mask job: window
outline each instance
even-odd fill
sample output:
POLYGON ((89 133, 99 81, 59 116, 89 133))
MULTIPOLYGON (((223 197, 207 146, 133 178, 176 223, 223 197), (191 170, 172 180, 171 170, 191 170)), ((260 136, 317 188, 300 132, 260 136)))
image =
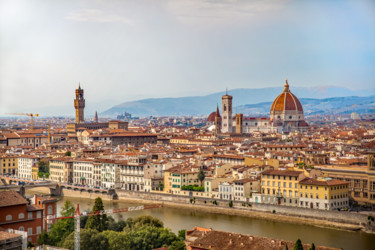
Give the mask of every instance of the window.
POLYGON ((48 215, 54 214, 53 213, 52 209, 53 209, 52 205, 49 205, 48 208, 48 213, 47 211, 48 215))
POLYGON ((24 231, 24 227, 22 226, 20 226, 19 229, 19 231, 24 231))
POLYGON ((25 215, 24 217, 24 213, 19 213, 18 219, 19 218, 20 219, 24 219, 25 215))
POLYGON ((6 221, 8 221, 12 220, 12 215, 7 215, 6 217, 6 221))
POLYGON ((32 212, 28 212, 28 219, 32 219, 32 212))
POLYGON ((41 218, 41 211, 37 211, 37 218, 41 218))
POLYGON ((28 228, 28 235, 32 235, 32 228, 28 228))

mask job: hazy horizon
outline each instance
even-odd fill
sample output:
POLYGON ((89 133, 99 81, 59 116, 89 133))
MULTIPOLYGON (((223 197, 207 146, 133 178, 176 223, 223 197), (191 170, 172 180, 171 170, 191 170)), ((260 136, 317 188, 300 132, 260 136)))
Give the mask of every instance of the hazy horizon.
POLYGON ((254 1, 226 0, 220 1, 198 0, 184 0, 178 1, 166 0, 124 1, 82 0, 76 1, 0 0, 0 116, 10 112, 31 112, 40 113, 39 109, 46 107, 71 107, 71 114, 74 115, 73 105, 74 91, 80 82, 85 91, 86 105, 89 111, 95 110, 102 111, 121 102, 149 98, 201 96, 229 89, 246 88, 281 87, 287 77, 292 87, 338 86, 355 90, 375 88, 375 2, 369 0, 355 1, 289 1, 285 0, 254 1))

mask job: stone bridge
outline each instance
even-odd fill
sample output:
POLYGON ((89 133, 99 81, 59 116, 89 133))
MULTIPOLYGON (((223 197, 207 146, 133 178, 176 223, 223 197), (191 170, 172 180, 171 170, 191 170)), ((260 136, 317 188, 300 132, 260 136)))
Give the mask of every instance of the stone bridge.
POLYGON ((38 188, 45 187, 49 191, 50 195, 55 196, 64 196, 64 190, 68 191, 74 191, 77 193, 79 192, 81 196, 86 196, 85 193, 91 196, 91 194, 96 195, 105 195, 109 200, 115 199, 119 199, 114 189, 101 189, 85 187, 53 182, 47 181, 38 181, 28 180, 4 176, 0 176, 1 181, 0 190, 14 190, 18 191, 21 195, 25 196, 25 190, 28 189, 38 188))
POLYGON ((60 191, 62 196, 64 195, 64 190, 69 191, 73 191, 80 192, 84 197, 86 193, 87 194, 91 195, 93 194, 100 195, 104 195, 108 196, 109 199, 118 199, 118 197, 115 190, 113 189, 104 189, 92 188, 81 186, 72 185, 66 184, 59 184, 60 191))

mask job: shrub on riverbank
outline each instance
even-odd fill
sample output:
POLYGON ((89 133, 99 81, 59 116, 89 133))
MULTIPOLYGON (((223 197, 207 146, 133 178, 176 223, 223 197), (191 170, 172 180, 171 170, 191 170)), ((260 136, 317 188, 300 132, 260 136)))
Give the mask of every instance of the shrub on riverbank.
POLYGON ((201 187, 197 185, 190 185, 186 186, 182 186, 181 189, 181 190, 194 191, 202 192, 204 191, 204 187, 201 187))

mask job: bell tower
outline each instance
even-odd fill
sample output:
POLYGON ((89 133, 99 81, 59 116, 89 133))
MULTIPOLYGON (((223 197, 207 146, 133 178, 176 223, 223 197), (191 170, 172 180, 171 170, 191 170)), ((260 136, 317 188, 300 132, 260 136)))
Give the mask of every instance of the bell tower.
POLYGON ((221 132, 224 133, 231 133, 233 132, 232 129, 233 122, 232 117, 232 99, 233 97, 226 92, 226 95, 222 96, 222 127, 221 132))
POLYGON ((83 88, 82 90, 79 83, 79 88, 75 90, 76 97, 74 101, 74 105, 76 112, 76 124, 85 122, 84 121, 84 112, 85 104, 84 93, 83 88))

